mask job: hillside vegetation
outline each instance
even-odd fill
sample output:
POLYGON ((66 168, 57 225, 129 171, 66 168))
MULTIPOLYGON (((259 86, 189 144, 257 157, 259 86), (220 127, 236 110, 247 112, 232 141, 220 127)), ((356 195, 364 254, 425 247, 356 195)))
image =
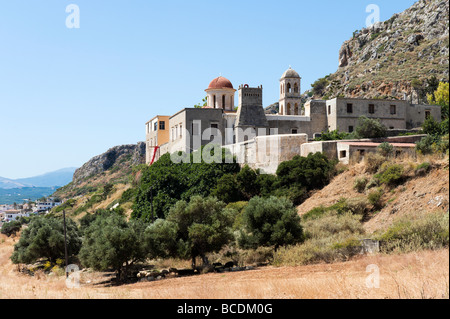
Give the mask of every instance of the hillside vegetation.
MULTIPOLYGON (((124 192, 132 186, 135 181, 140 165, 144 165, 145 161, 145 143, 141 142, 136 145, 126 145, 113 147, 106 152, 93 158, 87 162, 80 168, 75 171, 72 182, 56 191, 53 195, 66 201, 64 204, 58 208, 54 209, 53 213, 59 213, 65 210, 68 215, 76 219, 83 217, 87 213, 92 213, 101 209, 106 210, 111 208, 118 203, 124 192)), ((131 214, 131 205, 126 205, 123 207, 127 214, 131 214)))

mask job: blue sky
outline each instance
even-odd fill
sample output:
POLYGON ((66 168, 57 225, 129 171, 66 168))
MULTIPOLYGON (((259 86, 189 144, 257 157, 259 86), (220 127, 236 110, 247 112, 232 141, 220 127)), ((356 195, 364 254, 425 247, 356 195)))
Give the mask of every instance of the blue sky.
POLYGON ((157 114, 170 115, 185 107, 191 107, 200 102, 210 81, 221 74, 231 80, 236 89, 241 84, 264 85, 264 106, 278 101, 278 80, 290 64, 303 78, 302 91, 309 89, 314 80, 336 71, 338 64, 338 52, 343 42, 352 36, 353 31, 364 27, 367 16, 366 7, 372 3, 379 6, 382 21, 411 6, 415 0, 382 0, 306 1, 296 0, 258 1, 254 0, 228 1, 72 0, 0 0, 0 176, 10 178, 29 177, 65 167, 78 167, 93 157, 116 145, 131 144, 145 140, 145 122, 157 114), (66 6, 73 3, 80 7, 80 29, 66 28, 66 6))

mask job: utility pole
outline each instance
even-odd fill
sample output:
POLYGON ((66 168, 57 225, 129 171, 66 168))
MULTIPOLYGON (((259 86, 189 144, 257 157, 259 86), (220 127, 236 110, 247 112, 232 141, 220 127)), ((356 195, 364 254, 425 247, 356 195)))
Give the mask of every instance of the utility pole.
POLYGON ((68 258, 67 243, 66 226, 65 210, 63 210, 63 214, 64 232, 64 236, 65 254, 65 269, 66 277, 67 279, 69 275, 68 270, 68 258))

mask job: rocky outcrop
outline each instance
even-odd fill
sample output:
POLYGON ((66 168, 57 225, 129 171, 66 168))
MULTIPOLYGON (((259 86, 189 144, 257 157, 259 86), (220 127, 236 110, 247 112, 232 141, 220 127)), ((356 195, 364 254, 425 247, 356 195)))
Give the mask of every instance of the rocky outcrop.
POLYGON ((106 152, 91 159, 80 168, 75 171, 73 180, 73 184, 76 185, 88 178, 102 173, 116 167, 119 169, 125 167, 129 168, 133 166, 145 163, 145 142, 140 142, 135 145, 125 145, 113 147, 106 152))
POLYGON ((313 98, 331 98, 339 96, 369 98, 389 98, 402 99, 406 97, 416 103, 427 87, 427 81, 434 77, 439 81, 449 82, 449 2, 440 0, 419 0, 413 6, 401 13, 393 15, 389 20, 377 23, 354 33, 352 38, 344 42, 339 52, 339 67, 337 72, 327 77, 328 86, 313 98))

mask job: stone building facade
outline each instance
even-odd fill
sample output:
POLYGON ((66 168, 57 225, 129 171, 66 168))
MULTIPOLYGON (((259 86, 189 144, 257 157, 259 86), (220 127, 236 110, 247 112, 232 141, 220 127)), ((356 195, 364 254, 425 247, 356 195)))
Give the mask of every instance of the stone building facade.
MULTIPOLYGON (((437 120, 441 119, 441 107, 431 105, 416 105, 400 100, 334 98, 330 100, 311 100, 303 104, 305 114, 301 115, 301 76, 290 67, 280 78, 279 114, 265 114, 263 106, 263 86, 251 87, 247 85, 240 85, 238 89, 239 103, 236 111, 234 101, 236 91, 229 80, 221 76, 213 80, 206 89, 207 97, 206 107, 200 108, 186 108, 171 116, 157 116, 146 123, 147 163, 151 163, 164 154, 180 151, 190 153, 209 143, 219 144, 228 148, 236 154, 240 152, 237 146, 250 145, 254 139, 281 141, 277 136, 303 135, 307 138, 300 138, 301 144, 313 139, 314 135, 326 131, 338 130, 344 132, 351 132, 357 127, 359 118, 363 116, 380 120, 390 130, 402 130, 420 127, 427 118, 431 116, 437 120), (273 139, 262 139, 269 136, 273 139)), ((282 153, 278 158, 285 158, 282 153)))

